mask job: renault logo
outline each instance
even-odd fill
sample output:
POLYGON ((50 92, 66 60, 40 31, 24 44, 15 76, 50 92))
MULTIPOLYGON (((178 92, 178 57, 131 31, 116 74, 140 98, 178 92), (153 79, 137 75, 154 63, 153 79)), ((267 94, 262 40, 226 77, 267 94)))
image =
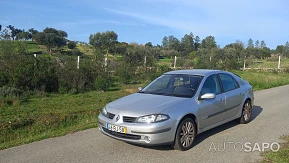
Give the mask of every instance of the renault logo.
POLYGON ((120 119, 120 115, 119 114, 116 118, 116 122, 120 119))

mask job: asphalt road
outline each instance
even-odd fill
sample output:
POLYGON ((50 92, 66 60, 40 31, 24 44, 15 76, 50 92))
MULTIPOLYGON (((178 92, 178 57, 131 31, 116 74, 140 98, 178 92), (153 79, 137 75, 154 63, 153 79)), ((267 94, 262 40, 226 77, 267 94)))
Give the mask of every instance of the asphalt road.
MULTIPOLYGON (((194 147, 190 150, 183 152, 174 150, 168 146, 154 147, 150 148, 132 145, 104 136, 95 128, 67 135, 62 137, 52 138, 0 151, 0 163, 10 163, 27 162, 31 163, 50 162, 95 162, 99 163, 106 162, 122 162, 126 163, 133 162, 191 162, 255 162, 261 159, 259 150, 255 143, 262 147, 262 143, 283 142, 278 138, 285 134, 289 134, 289 85, 255 92, 255 105, 253 109, 253 119, 249 124, 241 125, 233 121, 221 126, 198 135, 194 147), (251 143, 250 147, 256 151, 251 152, 245 152, 245 142, 251 143)), ((278 147, 274 146, 275 150, 278 147)))

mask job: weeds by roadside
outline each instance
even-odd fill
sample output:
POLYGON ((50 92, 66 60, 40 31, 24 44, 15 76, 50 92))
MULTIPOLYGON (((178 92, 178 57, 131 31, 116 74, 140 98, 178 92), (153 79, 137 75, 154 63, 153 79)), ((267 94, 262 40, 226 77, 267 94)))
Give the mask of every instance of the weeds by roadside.
POLYGON ((263 157, 262 163, 288 163, 289 161, 289 134, 288 136, 284 136, 280 139, 283 139, 285 142, 281 144, 281 147, 279 151, 277 152, 268 151, 263 153, 262 155, 263 157))

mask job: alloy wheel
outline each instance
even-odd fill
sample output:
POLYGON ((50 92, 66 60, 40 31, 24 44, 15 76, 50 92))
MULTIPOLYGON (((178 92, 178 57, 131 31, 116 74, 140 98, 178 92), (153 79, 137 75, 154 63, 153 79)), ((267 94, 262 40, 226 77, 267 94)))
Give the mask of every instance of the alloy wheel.
POLYGON ((194 132, 194 127, 192 122, 187 122, 183 124, 180 134, 180 141, 183 147, 188 147, 193 143, 195 131, 194 132))
POLYGON ((244 109, 243 113, 244 119, 246 122, 250 120, 251 114, 251 106, 249 102, 247 102, 244 107, 244 109))

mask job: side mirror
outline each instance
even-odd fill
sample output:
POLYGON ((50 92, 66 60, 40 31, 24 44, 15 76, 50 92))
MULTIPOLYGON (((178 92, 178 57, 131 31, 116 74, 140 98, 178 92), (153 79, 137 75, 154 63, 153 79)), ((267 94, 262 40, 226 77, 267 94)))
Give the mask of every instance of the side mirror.
POLYGON ((207 99, 215 99, 216 95, 213 93, 207 93, 203 95, 199 98, 200 100, 207 99))
POLYGON ((138 87, 138 89, 140 92, 143 88, 142 87, 138 87))

